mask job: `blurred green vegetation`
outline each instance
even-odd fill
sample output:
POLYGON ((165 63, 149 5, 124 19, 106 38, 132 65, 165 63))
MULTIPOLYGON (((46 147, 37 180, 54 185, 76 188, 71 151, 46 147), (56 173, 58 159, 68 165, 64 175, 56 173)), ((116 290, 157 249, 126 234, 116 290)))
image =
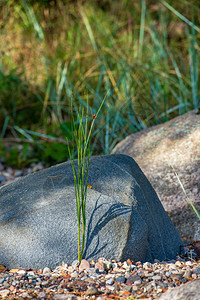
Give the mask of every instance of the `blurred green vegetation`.
POLYGON ((153 1, 149 0, 133 1, 124 0, 116 1, 107 0, 97 1, 71 1, 67 0, 53 1, 1 0, 0 5, 0 108, 0 158, 5 164, 20 167, 42 160, 48 165, 68 159, 66 141, 72 137, 70 122, 70 103, 73 98, 76 115, 79 105, 85 106, 88 99, 91 110, 91 118, 106 95, 106 101, 96 121, 96 127, 93 133, 91 146, 93 154, 108 154, 120 140, 132 133, 163 122, 200 106, 199 75, 200 6, 198 0, 188 1, 153 1))

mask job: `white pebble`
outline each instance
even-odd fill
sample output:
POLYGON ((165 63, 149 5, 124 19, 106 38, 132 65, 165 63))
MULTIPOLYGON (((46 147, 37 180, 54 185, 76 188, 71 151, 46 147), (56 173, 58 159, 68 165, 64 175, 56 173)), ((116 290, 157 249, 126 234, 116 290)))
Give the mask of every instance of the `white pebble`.
POLYGON ((143 269, 148 269, 152 267, 152 264, 148 262, 145 262, 143 265, 143 269))
POLYGON ((17 273, 17 274, 22 275, 22 276, 26 274, 26 271, 24 270, 19 270, 17 273))
POLYGON ((49 274, 51 272, 50 268, 46 267, 43 269, 43 274, 49 274))

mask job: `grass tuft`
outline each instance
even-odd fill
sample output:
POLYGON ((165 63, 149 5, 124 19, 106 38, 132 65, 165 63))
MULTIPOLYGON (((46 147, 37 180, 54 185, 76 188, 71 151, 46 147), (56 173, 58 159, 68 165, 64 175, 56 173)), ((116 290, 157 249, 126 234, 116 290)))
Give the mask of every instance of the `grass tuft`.
MULTIPOLYGON (((97 109, 107 93, 107 99, 98 118, 98 126, 91 134, 91 154, 109 154, 117 143, 128 135, 148 127, 165 122, 175 117, 200 106, 199 81, 199 6, 195 0, 189 2, 184 0, 174 3, 162 1, 154 5, 146 1, 136 2, 126 1, 118 1, 114 3, 108 0, 103 3, 90 1, 82 3, 78 1, 56 1, 51 3, 38 1, 19 1, 11 0, 0 3, 0 18, 2 25, 0 32, 1 43, 0 80, 1 95, 0 100, 1 109, 0 114, 0 132, 1 140, 5 147, 10 149, 18 144, 24 146, 28 141, 32 147, 33 160, 42 160, 49 164, 56 163, 64 160, 64 150, 61 151, 61 155, 56 155, 55 142, 62 150, 66 144, 65 137, 72 136, 70 124, 71 98, 76 114, 80 105, 86 108, 88 98, 88 104, 94 113, 97 109)), ((3 156, 2 160, 9 162, 3 156)))

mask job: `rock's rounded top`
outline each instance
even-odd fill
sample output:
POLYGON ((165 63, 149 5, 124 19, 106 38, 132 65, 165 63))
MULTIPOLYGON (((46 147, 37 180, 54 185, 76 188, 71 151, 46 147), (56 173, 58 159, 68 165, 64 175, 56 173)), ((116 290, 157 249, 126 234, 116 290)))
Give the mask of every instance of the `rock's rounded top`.
POLYGON ((185 166, 192 161, 200 161, 200 117, 199 110, 196 109, 162 124, 151 127, 130 135, 116 145, 112 152, 114 154, 125 154, 132 157, 144 167, 150 164, 158 166, 161 165, 168 168, 170 164, 176 167, 185 166))

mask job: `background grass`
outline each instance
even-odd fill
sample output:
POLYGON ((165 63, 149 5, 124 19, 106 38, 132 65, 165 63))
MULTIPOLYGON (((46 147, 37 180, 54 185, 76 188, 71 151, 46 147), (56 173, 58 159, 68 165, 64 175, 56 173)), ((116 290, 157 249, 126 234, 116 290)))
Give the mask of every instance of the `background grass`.
POLYGON ((95 114, 106 93, 107 98, 98 117, 92 137, 91 149, 94 154, 108 154, 120 140, 132 133, 168 120, 200 106, 199 75, 200 1, 152 1, 148 0, 134 1, 123 0, 119 1, 104 0, 100 1, 72 1, 66 0, 52 1, 0 0, 0 54, 0 160, 7 165, 22 167, 36 161, 43 161, 48 165, 68 159, 66 137, 70 140, 72 136, 70 121, 70 104, 73 99, 76 114, 79 104, 87 106, 87 99, 91 108, 91 115, 95 114))

